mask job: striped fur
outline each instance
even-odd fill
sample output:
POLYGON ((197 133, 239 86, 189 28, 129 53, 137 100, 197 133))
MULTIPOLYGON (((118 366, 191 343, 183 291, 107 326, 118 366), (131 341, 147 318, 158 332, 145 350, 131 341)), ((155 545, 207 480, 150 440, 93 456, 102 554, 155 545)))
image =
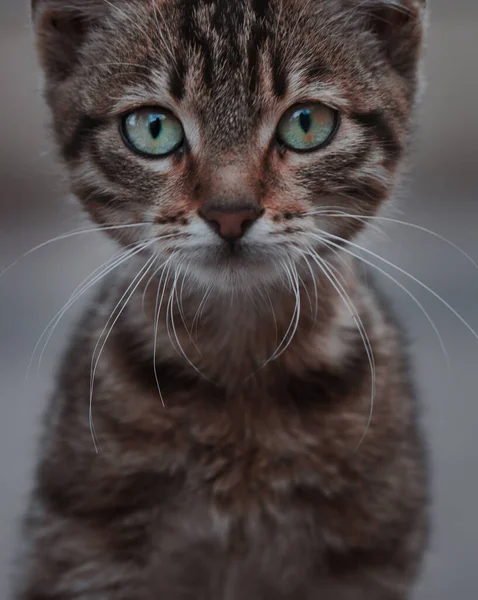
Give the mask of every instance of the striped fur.
POLYGON ((151 242, 133 260, 110 276, 79 326, 63 365, 48 415, 38 475, 26 526, 27 549, 17 600, 185 600, 189 598, 213 600, 405 600, 417 575, 426 542, 427 476, 414 398, 400 334, 386 308, 344 249, 364 226, 362 219, 311 213, 329 208, 355 215, 373 215, 392 194, 406 149, 417 86, 425 1, 412 0, 34 0, 33 13, 48 102, 60 153, 69 171, 73 190, 94 221, 102 225, 145 224, 112 233, 121 244, 151 242), (162 106, 182 121, 186 141, 179 151, 158 161, 135 154, 122 141, 119 124, 123 115, 138 106, 162 106), (274 137, 278 121, 292 105, 315 99, 339 111, 339 128, 332 142, 317 152, 302 154, 285 150, 274 137), (228 210, 240 206, 260 207, 260 216, 232 249, 199 216, 206 205, 228 210), (95 370, 92 411, 99 453, 92 443, 89 410, 92 355, 111 314, 115 322, 95 370), (363 322, 373 355, 373 365, 356 322, 363 322), (338 245, 320 244, 317 235, 326 232, 338 245), (141 271, 145 274, 132 294, 129 285, 141 271), (114 309, 120 299, 130 297, 123 310, 114 309), (356 316, 340 295, 345 289, 356 316))

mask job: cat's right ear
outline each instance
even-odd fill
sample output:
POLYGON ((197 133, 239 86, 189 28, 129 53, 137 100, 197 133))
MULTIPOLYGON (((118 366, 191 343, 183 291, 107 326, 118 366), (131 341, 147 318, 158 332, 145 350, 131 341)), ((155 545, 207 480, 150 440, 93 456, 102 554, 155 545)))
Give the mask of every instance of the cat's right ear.
POLYGON ((32 17, 37 40, 37 46, 41 64, 50 82, 60 82, 67 78, 72 71, 78 59, 81 48, 90 29, 101 25, 101 21, 106 15, 111 6, 104 0, 32 0, 32 17))

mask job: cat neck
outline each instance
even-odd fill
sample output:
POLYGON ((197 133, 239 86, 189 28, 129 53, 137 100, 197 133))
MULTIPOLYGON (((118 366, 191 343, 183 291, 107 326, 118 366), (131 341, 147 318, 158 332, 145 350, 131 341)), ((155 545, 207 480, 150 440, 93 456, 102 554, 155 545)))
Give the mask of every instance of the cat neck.
MULTIPOLYGON (((258 373, 265 374, 269 365, 297 372, 311 368, 328 368, 342 364, 347 352, 347 342, 350 330, 356 332, 356 326, 349 302, 344 303, 337 290, 337 284, 318 274, 312 279, 309 272, 309 278, 302 277, 298 288, 292 289, 285 286, 253 293, 229 295, 215 290, 200 290, 189 286, 180 280, 163 282, 163 287, 159 278, 148 283, 148 278, 140 285, 128 304, 124 321, 144 346, 144 352, 151 358, 155 353, 159 360, 180 362, 185 366, 224 386, 236 386, 258 373)), ((361 284, 355 266, 350 262, 340 276, 340 285, 357 312, 361 313, 361 284)))

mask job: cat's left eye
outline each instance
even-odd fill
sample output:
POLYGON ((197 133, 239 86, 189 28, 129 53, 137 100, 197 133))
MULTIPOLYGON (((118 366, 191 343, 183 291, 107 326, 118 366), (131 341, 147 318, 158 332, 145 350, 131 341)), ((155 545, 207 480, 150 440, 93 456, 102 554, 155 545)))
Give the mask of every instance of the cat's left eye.
POLYGON ((123 118, 121 125, 121 131, 124 139, 131 148, 138 153, 150 157, 155 157, 159 158, 167 156, 179 148, 183 143, 185 138, 183 128, 179 120, 171 113, 164 109, 143 108, 130 113, 123 118))
POLYGON ((286 147, 297 152, 309 152, 325 146, 332 140, 338 128, 339 118, 337 111, 321 103, 318 102, 299 105, 295 105, 284 114, 278 126, 277 133, 278 139, 281 144, 286 147))

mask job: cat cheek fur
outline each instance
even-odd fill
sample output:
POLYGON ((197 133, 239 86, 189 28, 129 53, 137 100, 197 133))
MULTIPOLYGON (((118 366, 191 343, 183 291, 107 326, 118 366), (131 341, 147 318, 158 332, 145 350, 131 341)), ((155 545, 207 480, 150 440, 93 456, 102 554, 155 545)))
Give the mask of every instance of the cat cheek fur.
POLYGON ((305 217, 304 212, 330 205, 347 213, 372 214, 389 198, 405 153, 417 86, 425 1, 410 0, 34 0, 33 13, 39 55, 60 153, 69 170, 74 192, 99 224, 150 221, 148 235, 178 234, 162 247, 169 257, 189 246, 192 266, 187 276, 174 266, 138 280, 138 262, 111 273, 76 332, 62 366, 57 389, 51 403, 27 528, 29 548, 17 596, 18 600, 141 600, 194 598, 212 600, 406 600, 416 578, 427 540, 427 473, 415 398, 399 331, 386 306, 349 254, 328 255, 313 242, 319 226, 349 241, 364 224, 355 218, 305 217), (122 114, 139 106, 163 106, 182 119, 188 144, 173 156, 159 163, 139 156, 125 146, 118 129, 122 114), (308 156, 278 151, 273 137, 277 122, 292 105, 315 99, 339 110, 342 124, 333 144, 308 156), (245 235, 245 246, 263 248, 234 269, 215 260, 225 245, 197 213, 210 201, 239 201, 258 203, 265 211, 245 235), (313 247, 318 264, 325 256, 336 279, 314 264, 295 262, 294 250, 313 247), (267 270, 255 268, 263 255, 270 259, 267 270), (208 280, 197 265, 209 260, 208 280), (96 454, 92 432, 100 439, 96 454))

